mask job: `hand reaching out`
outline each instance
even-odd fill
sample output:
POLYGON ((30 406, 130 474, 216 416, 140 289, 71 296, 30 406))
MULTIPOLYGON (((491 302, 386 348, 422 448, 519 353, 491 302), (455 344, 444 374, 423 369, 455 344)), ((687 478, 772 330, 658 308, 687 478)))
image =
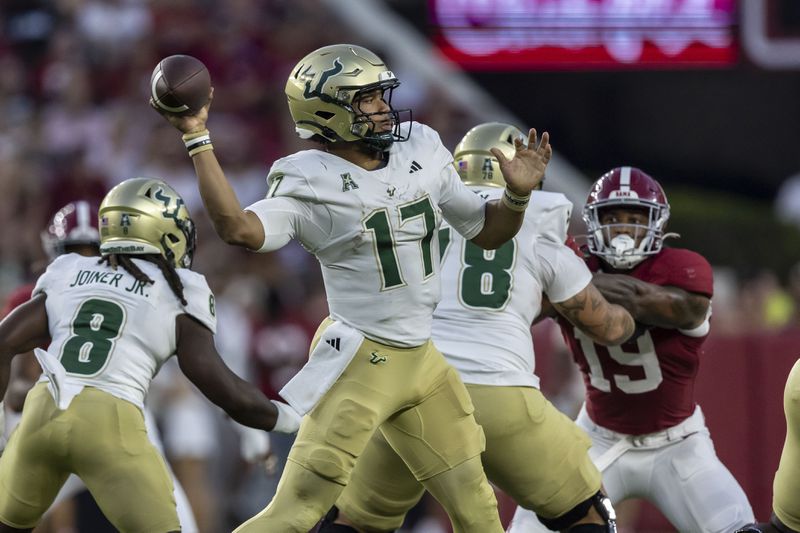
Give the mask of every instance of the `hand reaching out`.
POLYGON ((549 142, 549 132, 544 132, 539 143, 536 130, 532 128, 529 132, 528 146, 519 138, 514 141, 516 152, 512 159, 508 160, 498 148, 491 148, 492 154, 497 158, 505 181, 510 191, 521 196, 527 195, 541 183, 544 177, 546 167, 552 156, 552 148, 549 142))

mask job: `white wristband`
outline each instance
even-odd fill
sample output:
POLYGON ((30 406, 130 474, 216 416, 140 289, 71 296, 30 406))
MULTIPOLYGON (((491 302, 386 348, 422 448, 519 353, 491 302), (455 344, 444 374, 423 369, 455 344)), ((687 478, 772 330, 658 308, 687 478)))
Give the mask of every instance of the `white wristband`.
POLYGON ((510 191, 506 186, 502 199, 503 204, 512 211, 521 212, 525 211, 529 202, 531 195, 529 194, 522 196, 510 191))
POLYGON ((278 408, 278 416, 274 427, 271 431, 283 433, 296 433, 298 430, 302 421, 302 417, 289 405, 282 402, 271 400, 271 402, 278 408))

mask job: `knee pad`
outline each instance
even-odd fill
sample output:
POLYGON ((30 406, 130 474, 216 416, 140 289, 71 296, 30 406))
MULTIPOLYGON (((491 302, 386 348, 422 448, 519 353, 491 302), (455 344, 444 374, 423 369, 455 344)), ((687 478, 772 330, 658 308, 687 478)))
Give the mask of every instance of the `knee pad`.
POLYGON ((577 505, 569 511, 558 517, 549 519, 543 517, 539 517, 540 522, 550 530, 557 531, 566 530, 572 533, 616 533, 616 515, 609 498, 599 491, 595 495, 577 505), (572 527, 572 524, 585 517, 593 506, 606 524, 603 525, 597 524, 582 524, 572 527))
POLYGON ((378 425, 376 412, 358 402, 348 399, 344 399, 338 403, 335 414, 325 427, 318 428, 323 438, 317 437, 313 440, 305 440, 298 438, 291 450, 289 458, 304 467, 322 477, 346 486, 357 458, 363 451, 378 425))

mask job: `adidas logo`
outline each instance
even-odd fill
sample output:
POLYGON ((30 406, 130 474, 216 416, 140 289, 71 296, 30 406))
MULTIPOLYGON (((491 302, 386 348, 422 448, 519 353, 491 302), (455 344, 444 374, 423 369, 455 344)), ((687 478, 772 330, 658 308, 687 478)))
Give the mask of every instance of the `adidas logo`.
POLYGON ((340 350, 340 338, 336 338, 330 339, 326 339, 325 342, 329 345, 331 346, 338 351, 340 350))
POLYGON ((422 166, 418 163, 417 162, 412 160, 412 161, 409 173, 410 174, 422 169, 422 166))

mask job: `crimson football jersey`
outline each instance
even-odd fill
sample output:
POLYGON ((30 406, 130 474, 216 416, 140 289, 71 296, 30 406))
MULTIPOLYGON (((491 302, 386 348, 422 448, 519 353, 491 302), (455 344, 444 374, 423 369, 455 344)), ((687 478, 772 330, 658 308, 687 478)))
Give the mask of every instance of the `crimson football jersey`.
MULTIPOLYGON (((619 433, 638 435, 656 432, 674 426, 694 413, 694 382, 698 369, 700 352, 707 335, 692 336, 675 329, 651 328, 634 341, 618 346, 603 346, 595 343, 564 319, 558 318, 563 334, 583 375, 586 388, 586 406, 588 414, 596 424, 619 433)), ((684 249, 663 248, 658 254, 645 260, 626 274, 652 284, 675 287, 710 297, 713 292, 713 275, 710 265, 700 254, 684 249)), ((601 270, 601 261, 591 255, 586 261, 592 272, 601 270)))

